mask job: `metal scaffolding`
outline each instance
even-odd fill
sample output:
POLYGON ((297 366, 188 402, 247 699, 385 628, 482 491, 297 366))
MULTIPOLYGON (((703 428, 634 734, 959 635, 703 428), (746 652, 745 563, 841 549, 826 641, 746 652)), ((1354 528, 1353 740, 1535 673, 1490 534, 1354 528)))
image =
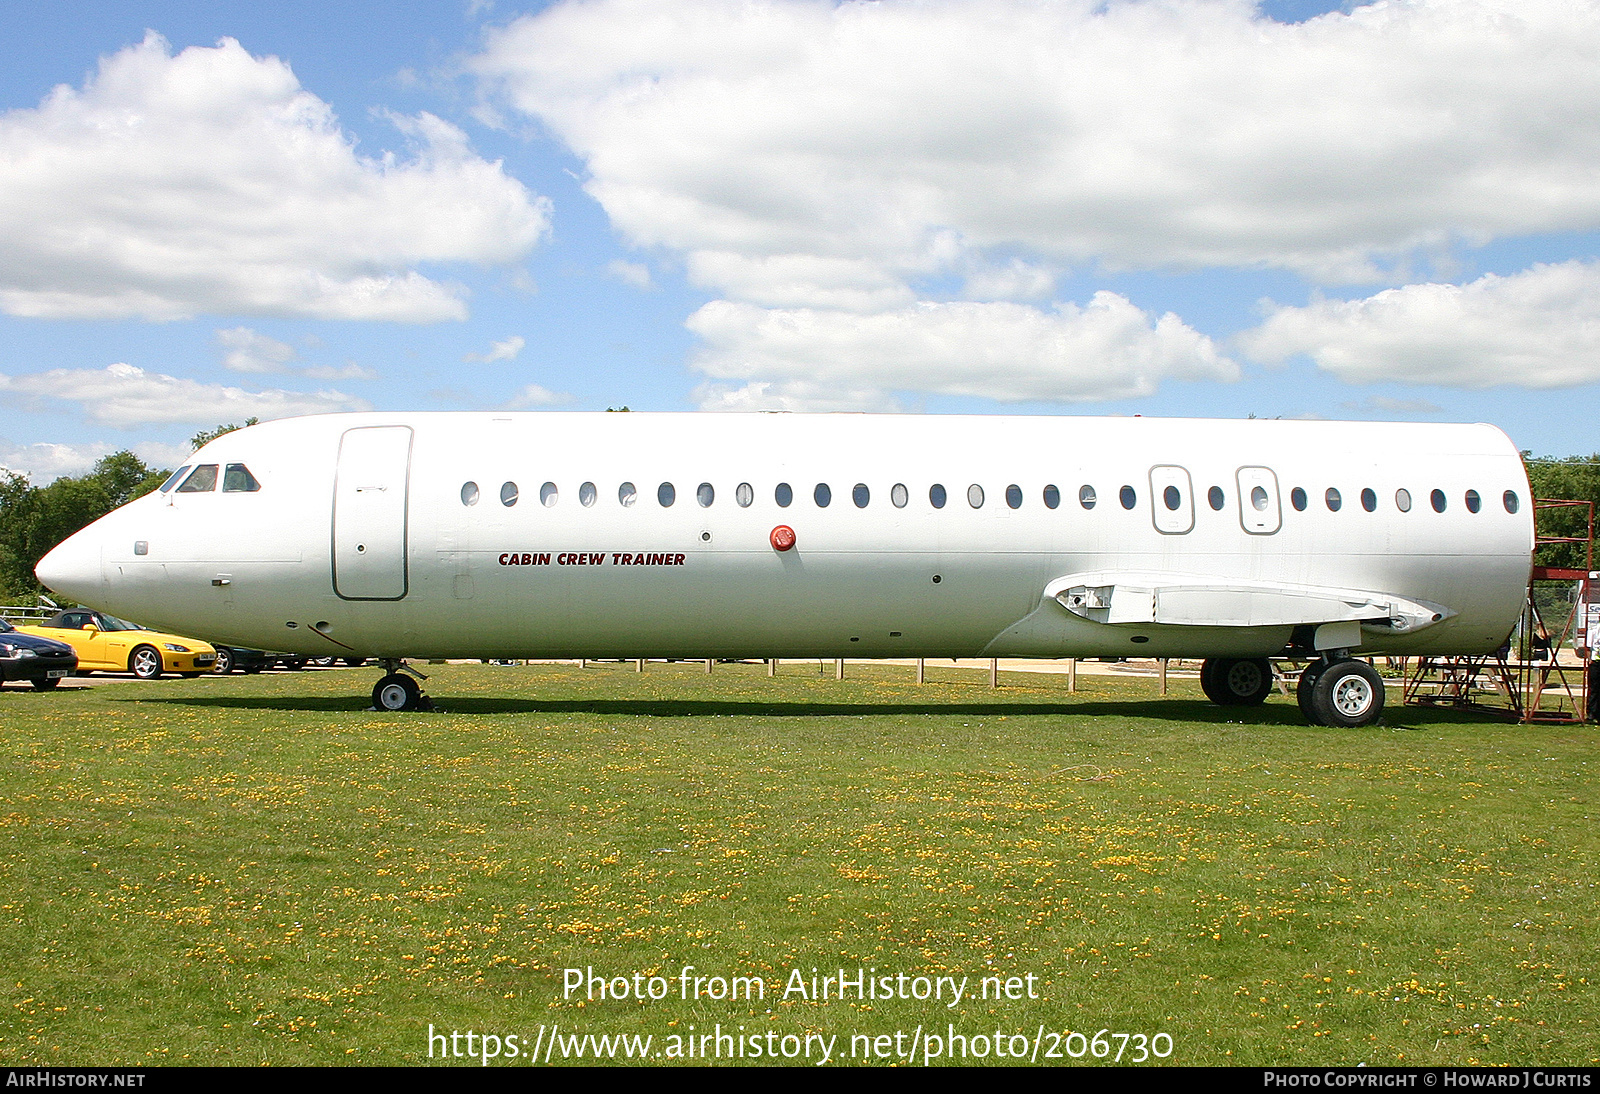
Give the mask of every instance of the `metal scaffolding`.
POLYGON ((1596 675, 1590 647, 1600 635, 1592 633, 1584 614, 1588 604, 1600 601, 1600 581, 1593 570, 1594 505, 1588 501, 1542 499, 1535 501, 1535 559, 1541 548, 1570 544, 1583 546, 1584 569, 1532 565, 1522 620, 1512 640, 1496 654, 1474 657, 1423 657, 1404 661, 1404 703, 1476 710, 1512 718, 1521 722, 1580 722, 1593 717, 1589 691, 1596 675), (1546 619, 1537 602, 1535 590, 1538 582, 1568 582, 1578 586, 1563 619, 1546 619), (1580 537, 1540 534, 1539 515, 1572 508, 1584 511, 1586 534, 1580 537), (1577 654, 1577 664, 1560 662, 1564 646, 1577 654))

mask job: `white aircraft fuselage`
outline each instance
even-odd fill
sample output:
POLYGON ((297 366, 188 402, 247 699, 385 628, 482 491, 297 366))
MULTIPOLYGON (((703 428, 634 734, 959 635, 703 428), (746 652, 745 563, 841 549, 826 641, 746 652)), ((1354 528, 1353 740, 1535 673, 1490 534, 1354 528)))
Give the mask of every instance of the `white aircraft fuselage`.
POLYGON ((1493 426, 1056 417, 811 415, 371 413, 280 420, 226 434, 194 454, 184 474, 70 537, 37 567, 47 587, 99 610, 218 643, 306 654, 389 658, 1114 656, 1269 657, 1289 649, 1367 654, 1481 654, 1501 646, 1519 619, 1529 575, 1534 504, 1516 447, 1493 426))

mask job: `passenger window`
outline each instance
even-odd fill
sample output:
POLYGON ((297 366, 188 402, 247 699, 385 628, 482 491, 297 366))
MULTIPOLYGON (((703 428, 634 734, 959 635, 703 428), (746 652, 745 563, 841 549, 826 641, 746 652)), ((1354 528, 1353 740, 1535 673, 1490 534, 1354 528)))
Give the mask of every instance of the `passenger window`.
POLYGON ((260 491, 260 485, 245 465, 241 463, 231 463, 226 465, 223 483, 223 492, 256 492, 260 491))
POLYGON ((1303 512, 1307 506, 1307 496, 1305 490, 1299 487, 1296 487, 1291 490, 1290 498, 1292 506, 1295 510, 1303 512))
POLYGON ((941 509, 945 506, 947 499, 946 489, 940 484, 934 484, 930 487, 929 494, 930 505, 936 509, 941 509))
POLYGON ((1409 491, 1403 488, 1396 490, 1395 501, 1397 509, 1402 512, 1410 512, 1412 505, 1412 500, 1409 491))
POLYGON ((593 482, 585 482, 580 485, 579 492, 579 496, 580 504, 586 507, 592 507, 595 503, 597 499, 597 488, 593 482))
POLYGON ((168 476, 159 489, 163 493, 169 491, 182 477, 190 468, 191 465, 184 465, 168 476))
POLYGON ((866 484, 857 483, 853 488, 852 493, 852 499, 855 505, 859 508, 865 508, 869 505, 870 499, 870 491, 866 484))
POLYGON ((1096 493, 1093 487, 1089 485, 1080 486, 1079 499, 1081 507, 1087 510, 1091 510, 1095 507, 1097 500, 1096 493))
POLYGON ((1260 512, 1264 512, 1267 508, 1269 500, 1269 495, 1264 487, 1258 485, 1252 487, 1250 494, 1251 503, 1254 509, 1260 512))
POLYGON ((831 502, 831 488, 825 483, 818 483, 814 490, 814 500, 816 505, 823 508, 827 507, 831 502))
POLYGON ((519 498, 519 489, 516 483, 512 482, 505 482, 500 489, 500 500, 503 506, 510 507, 515 505, 519 498))
POLYGON ((215 489, 217 482, 218 465, 199 465, 177 489, 178 493, 201 492, 209 492, 215 489))
POLYGON ((984 493, 981 486, 977 484, 973 484, 968 487, 967 498, 970 506, 975 509, 981 508, 984 502, 984 493))
POLYGON ((624 482, 619 486, 618 493, 619 504, 625 507, 632 507, 637 502, 637 487, 631 482, 624 482))
POLYGON ((1506 510, 1509 514, 1513 514, 1517 513, 1520 507, 1520 502, 1517 493, 1508 489, 1503 496, 1503 503, 1506 510))
POLYGON ((1360 495, 1361 503, 1365 511, 1370 513, 1375 511, 1377 503, 1375 492, 1369 488, 1363 488, 1360 495))
POLYGON ((1475 514, 1480 511, 1481 503, 1480 495, 1474 490, 1469 489, 1465 495, 1465 503, 1469 512, 1475 514))
POLYGON ((907 487, 903 484, 895 484, 891 490, 891 502, 897 508, 905 508, 909 499, 907 487))
POLYGON ((1119 500, 1123 507, 1128 510, 1132 510, 1135 506, 1137 502, 1136 490, 1130 485, 1124 485, 1119 492, 1119 500))
POLYGON ((1208 491, 1207 497, 1209 506, 1215 511, 1221 511, 1225 504, 1225 495, 1223 489, 1219 486, 1212 486, 1208 491))
POLYGON ((1337 512, 1342 508, 1342 497, 1338 489, 1329 487, 1325 494, 1325 502, 1327 507, 1330 511, 1337 512))
POLYGON ((671 507, 675 502, 675 488, 671 482, 662 482, 658 488, 658 503, 663 507, 671 507))
POLYGON ((1434 489, 1431 493, 1430 497, 1431 505, 1435 512, 1440 513, 1446 512, 1447 500, 1445 495, 1442 490, 1434 489))
POLYGON ((703 508, 709 508, 714 502, 715 492, 713 486, 708 483, 701 483, 698 487, 696 493, 696 499, 699 506, 703 508))
POLYGON ((735 498, 737 504, 741 507, 748 507, 752 505, 754 496, 753 487, 748 483, 741 483, 736 488, 735 498))
POLYGON ((1045 486, 1043 493, 1043 501, 1047 508, 1052 510, 1058 508, 1060 503, 1060 493, 1058 488, 1053 484, 1045 486))
POLYGON ((469 507, 475 505, 479 499, 479 487, 475 482, 469 481, 462 486, 460 493, 462 504, 469 507))
POLYGON ((1179 489, 1174 485, 1167 485, 1163 492, 1163 503, 1169 511, 1176 511, 1180 506, 1182 499, 1179 489))
POLYGON ((553 482, 545 482, 540 489, 540 500, 542 505, 548 508, 556 505, 559 499, 559 490, 553 482))
POLYGON ((779 483, 775 489, 775 501, 781 507, 787 507, 792 504, 793 496, 793 492, 789 483, 779 483))
POLYGON ((1007 487, 1005 495, 1008 507, 1012 509, 1018 509, 1022 505, 1023 497, 1020 486, 1016 484, 1012 484, 1007 487))

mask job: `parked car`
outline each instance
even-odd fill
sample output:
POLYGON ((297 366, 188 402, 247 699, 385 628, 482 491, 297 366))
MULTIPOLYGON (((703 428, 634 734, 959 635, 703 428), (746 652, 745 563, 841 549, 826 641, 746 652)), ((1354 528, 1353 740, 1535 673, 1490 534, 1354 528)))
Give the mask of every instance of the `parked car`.
POLYGON ((37 691, 52 688, 77 669, 78 659, 71 646, 59 641, 19 632, 4 620, 0 620, 0 684, 15 680, 28 680, 37 691))
POLYGON ((148 630, 104 613, 85 609, 69 609, 39 624, 18 628, 19 633, 36 635, 70 645, 77 657, 79 674, 94 671, 130 672, 142 679, 154 679, 168 671, 191 677, 212 670, 217 653, 210 644, 192 638, 148 630))
POLYGON ((235 671, 241 671, 248 674, 254 674, 275 666, 279 655, 253 649, 219 645, 216 648, 216 660, 213 667, 215 673, 225 675, 235 671))

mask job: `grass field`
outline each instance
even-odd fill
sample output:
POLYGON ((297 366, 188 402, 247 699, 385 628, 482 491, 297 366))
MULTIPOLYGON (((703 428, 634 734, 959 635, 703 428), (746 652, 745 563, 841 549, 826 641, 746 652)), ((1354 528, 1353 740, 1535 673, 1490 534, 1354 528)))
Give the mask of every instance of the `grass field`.
POLYGON ((1600 1063, 1597 766, 1593 727, 1524 727, 1395 706, 1370 730, 1308 728, 1290 699, 1241 713, 1212 707, 1185 681, 1159 701, 1153 681, 1109 678, 1009 674, 996 692, 980 673, 935 668, 920 687, 908 667, 856 666, 842 683, 811 664, 768 680, 761 665, 657 665, 429 667, 436 713, 368 713, 372 669, 0 693, 5 762, 0 767, 0 1064, 405 1063, 428 1060, 428 1030, 491 1033, 522 1062, 540 1032, 649 1035, 661 1062, 718 1026, 741 1037, 832 1035, 835 1064, 902 1030, 897 1050, 962 1033, 969 1053, 1057 1048, 1068 1065, 1096 1033, 1129 1063, 1142 1036, 1169 1035, 1172 1062, 1191 1064, 1600 1063), (785 997, 793 968, 806 981, 843 968, 968 981, 964 1001, 785 997), (563 999, 564 969, 592 968, 597 976, 661 976, 666 998, 654 1001, 563 999), (698 977, 762 977, 765 1000, 679 999, 685 965, 698 977), (1031 978, 1036 999, 977 999, 986 976, 1031 978))

